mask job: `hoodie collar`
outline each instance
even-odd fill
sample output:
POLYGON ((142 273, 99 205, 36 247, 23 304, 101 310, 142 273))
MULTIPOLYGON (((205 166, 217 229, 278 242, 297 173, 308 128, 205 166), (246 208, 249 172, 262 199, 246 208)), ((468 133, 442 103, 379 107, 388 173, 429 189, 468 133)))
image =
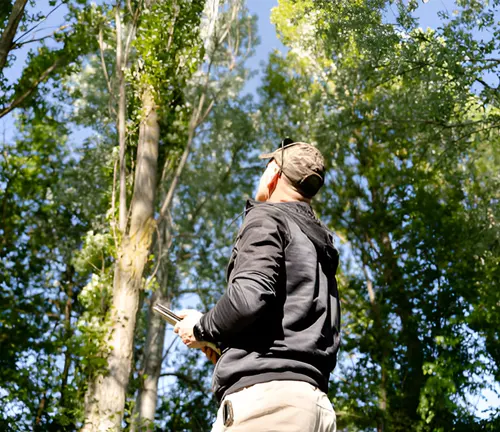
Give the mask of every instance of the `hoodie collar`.
POLYGON ((253 199, 248 199, 246 205, 246 212, 257 206, 282 206, 288 209, 304 215, 307 215, 316 218, 311 206, 307 203, 300 201, 294 201, 275 203, 263 202, 257 201, 253 199))

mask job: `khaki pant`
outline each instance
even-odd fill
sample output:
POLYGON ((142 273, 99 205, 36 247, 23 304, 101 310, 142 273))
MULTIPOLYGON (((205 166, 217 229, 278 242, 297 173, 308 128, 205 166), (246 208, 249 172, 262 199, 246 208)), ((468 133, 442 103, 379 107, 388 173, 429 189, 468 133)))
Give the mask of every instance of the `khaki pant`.
POLYGON ((220 432, 224 431, 235 432, 336 432, 336 417, 332 406, 326 394, 308 383, 297 381, 272 381, 265 383, 257 384, 229 395, 224 398, 218 411, 216 420, 213 426, 212 432, 220 432))

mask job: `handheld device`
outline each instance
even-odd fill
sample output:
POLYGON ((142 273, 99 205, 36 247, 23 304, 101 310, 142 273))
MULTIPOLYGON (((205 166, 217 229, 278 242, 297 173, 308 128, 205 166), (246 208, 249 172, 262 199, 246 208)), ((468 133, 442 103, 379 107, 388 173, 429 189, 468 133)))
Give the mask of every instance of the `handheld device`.
MULTIPOLYGON (((174 326, 183 319, 177 315, 172 311, 166 307, 158 303, 153 306, 153 310, 160 315, 161 315, 163 319, 173 326, 174 326)), ((216 352, 220 357, 221 353, 219 348, 214 344, 206 341, 206 345, 216 352)))
POLYGON ((164 306, 160 304, 156 304, 153 308, 153 310, 162 316, 165 321, 166 321, 173 326, 174 326, 183 319, 181 319, 181 318, 169 309, 164 306))

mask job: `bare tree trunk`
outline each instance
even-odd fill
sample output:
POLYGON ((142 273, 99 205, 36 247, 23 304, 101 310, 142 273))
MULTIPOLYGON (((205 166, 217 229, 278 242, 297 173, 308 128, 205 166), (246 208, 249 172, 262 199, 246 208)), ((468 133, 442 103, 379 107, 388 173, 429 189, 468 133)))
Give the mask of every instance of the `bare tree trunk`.
POLYGON ((122 234, 126 232, 127 221, 126 182, 126 163, 125 159, 126 149, 126 85, 124 73, 125 65, 122 38, 122 30, 119 4, 117 4, 115 14, 117 47, 116 48, 116 73, 119 92, 118 107, 117 124, 119 147, 119 228, 122 234))
POLYGON ((157 274, 157 278, 159 287, 153 294, 150 300, 148 315, 148 330, 144 353, 143 368, 140 372, 141 378, 141 383, 136 403, 135 413, 136 417, 131 425, 130 432, 135 432, 136 430, 149 432, 154 430, 154 418, 156 410, 158 394, 158 382, 160 377, 163 355, 165 336, 165 323, 162 318, 153 312, 152 307, 158 302, 170 308, 170 300, 166 292, 167 280, 168 278, 166 269, 160 269, 157 274))
POLYGON ((5 66, 7 61, 7 57, 9 53, 12 48, 14 38, 18 28, 19 24, 24 13, 24 10, 28 0, 16 0, 14 4, 7 24, 1 36, 0 41, 0 74, 5 66))
MULTIPOLYGON (((163 355, 165 332, 165 322, 151 312, 151 307, 158 302, 168 305, 172 299, 166 295, 166 275, 158 274, 158 280, 160 287, 152 296, 150 305, 147 338, 144 352, 142 372, 146 377, 140 386, 136 403, 136 418, 130 432, 135 432, 136 428, 140 430, 152 431, 154 426, 154 419, 158 397, 158 381, 160 377, 163 355)), ((164 223, 171 205, 185 165, 190 154, 197 127, 203 122, 212 109, 215 99, 206 104, 208 93, 208 87, 213 56, 218 47, 228 38, 230 26, 236 18, 240 5, 232 4, 233 12, 230 21, 221 35, 217 35, 217 23, 219 15, 220 0, 208 0, 205 5, 204 16, 200 25, 200 34, 204 41, 204 45, 209 57, 209 65, 203 90, 193 112, 189 126, 188 139, 182 156, 160 210, 160 214, 158 220, 160 225, 164 223)))
MULTIPOLYGON (((64 322, 64 340, 68 342, 73 332, 71 324, 71 314, 73 299, 73 280, 74 268, 70 265, 66 271, 66 276, 65 280, 66 284, 66 300, 64 314, 65 315, 64 322)), ((64 408, 66 401, 66 389, 68 381, 69 372, 72 361, 71 351, 68 348, 64 354, 64 366, 62 375, 62 379, 60 391, 60 406, 64 408)))
MULTIPOLYGON (((374 314, 375 328, 376 335, 379 340, 383 340, 386 335, 383 324, 378 302, 376 301, 375 292, 373 288, 373 282, 370 277, 367 268, 367 264, 363 258, 363 271, 365 276, 368 293, 372 310, 374 314)), ((381 371, 381 375, 379 407, 384 416, 387 409, 387 367, 385 361, 380 361, 381 371)), ((377 432, 384 432, 384 417, 377 419, 377 432)), ((386 346, 384 343, 383 348, 383 359, 387 358, 388 352, 387 354, 386 346)))
POLYGON ((115 269, 112 306, 112 318, 109 333, 110 354, 109 352, 107 374, 98 376, 89 388, 86 411, 86 422, 83 431, 120 431, 122 422, 125 400, 131 369, 134 334, 143 272, 148 256, 155 223, 153 217, 154 198, 156 193, 156 184, 159 136, 159 126, 154 98, 151 89, 146 89, 143 94, 142 101, 144 117, 140 127, 135 179, 129 232, 124 236, 118 255, 115 269))

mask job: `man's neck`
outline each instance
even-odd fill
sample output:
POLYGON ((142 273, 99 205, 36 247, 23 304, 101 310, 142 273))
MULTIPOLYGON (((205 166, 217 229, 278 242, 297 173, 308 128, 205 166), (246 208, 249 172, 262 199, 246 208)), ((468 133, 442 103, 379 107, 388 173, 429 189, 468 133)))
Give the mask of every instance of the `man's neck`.
POLYGON ((293 191, 276 191, 268 198, 267 202, 273 203, 292 202, 303 202, 309 204, 311 203, 311 199, 306 198, 301 195, 297 192, 293 191))

